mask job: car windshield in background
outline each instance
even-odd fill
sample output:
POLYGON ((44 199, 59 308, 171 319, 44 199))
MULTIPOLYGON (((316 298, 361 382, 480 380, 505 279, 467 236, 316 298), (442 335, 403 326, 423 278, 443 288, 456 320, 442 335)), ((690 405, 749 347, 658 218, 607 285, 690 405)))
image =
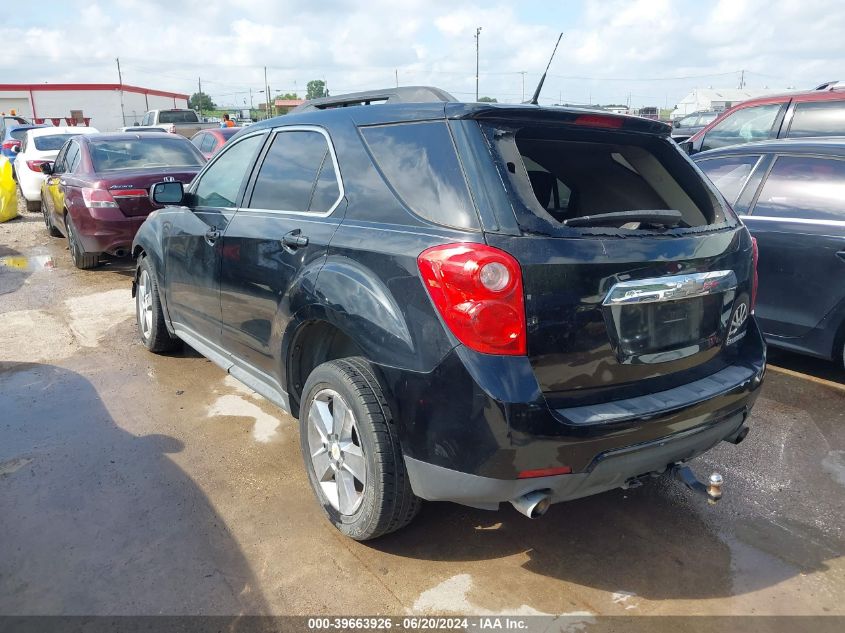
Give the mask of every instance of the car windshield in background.
POLYGON ((187 140, 179 138, 139 138, 124 140, 105 140, 91 143, 91 156, 95 171, 100 172, 158 167, 191 167, 203 165, 203 158, 187 140))
POLYGON ((57 135, 37 136, 33 138, 35 149, 41 151, 56 151, 60 149, 68 139, 72 138, 75 134, 55 134, 57 135))
POLYGON ((159 118, 158 122, 161 124, 180 123, 198 123, 198 118, 195 112, 188 110, 190 111, 161 111, 159 114, 159 118))

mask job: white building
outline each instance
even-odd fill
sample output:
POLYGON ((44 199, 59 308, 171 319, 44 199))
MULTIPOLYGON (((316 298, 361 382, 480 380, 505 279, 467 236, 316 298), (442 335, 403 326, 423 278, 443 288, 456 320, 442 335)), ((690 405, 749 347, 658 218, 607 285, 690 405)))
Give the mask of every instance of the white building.
POLYGON ((152 109, 188 108, 188 95, 122 84, 0 84, 0 113, 10 114, 13 109, 20 116, 56 125, 67 125, 73 122, 83 122, 104 132, 113 131, 140 121, 146 111, 152 109))
POLYGON ((721 111, 729 108, 743 101, 767 95, 787 92, 782 89, 765 89, 707 88, 705 89, 695 89, 682 99, 675 107, 670 116, 674 119, 693 112, 712 110, 721 111))

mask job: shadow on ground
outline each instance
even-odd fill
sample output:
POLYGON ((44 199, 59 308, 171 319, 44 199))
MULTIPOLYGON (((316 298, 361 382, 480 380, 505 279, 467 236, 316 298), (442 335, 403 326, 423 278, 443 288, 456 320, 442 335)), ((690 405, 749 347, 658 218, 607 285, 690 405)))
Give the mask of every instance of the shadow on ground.
POLYGON ((117 426, 91 384, 80 375, 52 365, 0 363, 0 509, 0 614, 264 614, 268 610, 256 580, 239 547, 203 492, 168 456, 184 449, 179 440, 163 435, 134 436, 117 426))

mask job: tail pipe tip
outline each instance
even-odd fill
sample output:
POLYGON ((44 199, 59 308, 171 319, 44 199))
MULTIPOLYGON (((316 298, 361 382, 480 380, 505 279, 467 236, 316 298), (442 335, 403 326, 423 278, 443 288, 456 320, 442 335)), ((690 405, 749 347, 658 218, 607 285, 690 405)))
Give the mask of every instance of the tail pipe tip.
POLYGON ((511 500, 511 503, 517 511, 530 518, 534 519, 539 517, 546 513, 551 504, 551 493, 547 490, 537 490, 525 494, 515 499, 511 500))

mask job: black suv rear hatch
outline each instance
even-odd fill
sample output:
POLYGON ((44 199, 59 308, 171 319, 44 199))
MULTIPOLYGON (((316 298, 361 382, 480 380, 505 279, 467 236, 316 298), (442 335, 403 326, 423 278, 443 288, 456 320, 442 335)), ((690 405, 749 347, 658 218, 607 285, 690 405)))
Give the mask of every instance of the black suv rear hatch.
POLYGON ((718 194, 668 138, 669 127, 653 122, 602 114, 549 109, 490 109, 461 118, 476 118, 516 218, 517 229, 487 231, 487 242, 512 254, 521 263, 524 285, 529 357, 542 390, 552 406, 591 404, 663 391, 717 372, 735 360, 746 323, 731 327, 734 310, 744 302, 747 315, 752 275, 750 237, 718 194))

